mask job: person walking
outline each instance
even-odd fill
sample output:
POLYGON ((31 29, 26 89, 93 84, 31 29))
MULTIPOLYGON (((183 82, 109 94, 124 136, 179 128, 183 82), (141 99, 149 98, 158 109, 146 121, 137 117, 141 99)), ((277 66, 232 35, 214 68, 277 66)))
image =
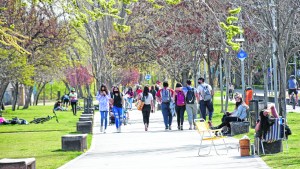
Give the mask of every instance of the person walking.
POLYGON ((153 112, 154 108, 153 101, 153 97, 149 90, 149 87, 147 86, 145 86, 143 92, 144 93, 142 93, 138 96, 138 100, 142 100, 144 101, 144 105, 142 109, 143 118, 143 122, 145 127, 145 131, 148 131, 149 124, 150 118, 150 112, 153 112))
POLYGON ((196 127, 194 121, 197 117, 197 100, 199 100, 199 96, 197 92, 197 89, 191 86, 192 82, 191 80, 188 80, 186 81, 187 87, 183 88, 184 93, 185 91, 186 99, 186 109, 188 116, 189 126, 189 130, 196 129, 196 127))
POLYGON ((108 116, 110 100, 111 99, 110 94, 108 90, 106 85, 104 84, 102 84, 99 91, 97 92, 96 99, 98 100, 99 104, 99 110, 101 118, 100 121, 101 121, 100 126, 100 132, 106 133, 107 126, 108 120, 108 116), (104 125, 104 129, 103 131, 103 127, 104 125))
POLYGON ((177 83, 175 87, 176 87, 175 92, 175 109, 177 117, 177 126, 178 124, 177 129, 179 130, 183 130, 184 114, 186 107, 185 95, 183 91, 179 89, 176 88, 182 88, 182 84, 181 83, 177 83))
POLYGON ((154 86, 151 86, 150 94, 151 93, 153 97, 153 108, 154 108, 152 113, 155 113, 156 109, 156 95, 157 91, 154 86))
POLYGON ((206 107, 208 110, 208 114, 209 116, 208 123, 211 128, 212 124, 212 118, 214 110, 212 101, 212 97, 214 93, 211 86, 209 84, 205 83, 205 81, 203 77, 200 77, 198 80, 198 86, 197 91, 200 97, 199 98, 199 105, 201 118, 203 118, 206 122, 206 107))
POLYGON ((115 121, 117 132, 121 133, 121 129, 123 114, 123 110, 124 100, 122 94, 119 89, 118 87, 114 87, 113 90, 112 97, 111 101, 112 101, 114 117, 115 117, 115 121))
POLYGON ((75 88, 73 88, 72 87, 71 92, 69 95, 72 109, 73 115, 76 116, 77 114, 77 105, 78 101, 77 94, 75 91, 75 88))
POLYGON ((163 88, 158 91, 156 95, 157 100, 160 104, 161 103, 162 114, 163 116, 165 126, 165 130, 173 130, 171 129, 173 117, 171 111, 170 107, 170 103, 173 99, 174 101, 174 90, 170 89, 168 86, 168 82, 164 81, 166 82, 163 82, 163 88))
POLYGON ((127 96, 127 100, 129 104, 130 105, 126 108, 130 108, 128 109, 132 110, 132 105, 133 101, 134 93, 131 87, 129 87, 127 92, 125 93, 127 96))

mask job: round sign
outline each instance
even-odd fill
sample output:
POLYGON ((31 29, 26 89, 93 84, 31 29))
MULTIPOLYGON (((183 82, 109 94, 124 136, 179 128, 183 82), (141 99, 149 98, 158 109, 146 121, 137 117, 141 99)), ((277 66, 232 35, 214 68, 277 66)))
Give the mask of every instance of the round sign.
POLYGON ((241 50, 240 50, 237 55, 238 58, 242 60, 243 59, 247 58, 248 55, 245 51, 241 50))
POLYGON ((151 79, 151 75, 149 74, 148 73, 145 77, 145 80, 150 80, 151 79))

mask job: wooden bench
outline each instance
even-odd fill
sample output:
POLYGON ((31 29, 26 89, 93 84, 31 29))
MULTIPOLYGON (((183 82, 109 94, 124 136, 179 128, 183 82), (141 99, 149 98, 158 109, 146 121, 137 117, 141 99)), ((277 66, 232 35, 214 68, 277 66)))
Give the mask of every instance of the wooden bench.
POLYGON ((85 151, 83 150, 87 149, 87 134, 70 134, 62 136, 62 150, 69 151, 85 151))
POLYGON ((92 123, 93 125, 92 121, 78 121, 76 127, 77 125, 77 132, 84 133, 92 133, 92 123))
POLYGON ((15 159, 11 159, 5 158, 0 160, 0 169, 35 169, 36 167, 35 158, 31 158, 15 159))

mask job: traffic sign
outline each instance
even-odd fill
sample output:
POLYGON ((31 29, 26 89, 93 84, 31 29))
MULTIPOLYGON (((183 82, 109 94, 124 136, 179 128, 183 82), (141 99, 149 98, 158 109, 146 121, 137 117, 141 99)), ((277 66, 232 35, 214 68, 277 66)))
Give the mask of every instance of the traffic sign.
POLYGON ((151 79, 151 75, 150 74, 146 74, 145 79, 145 80, 149 81, 151 79))
POLYGON ((241 50, 240 50, 237 55, 238 58, 242 60, 245 60, 243 59, 247 58, 248 55, 245 51, 241 50))

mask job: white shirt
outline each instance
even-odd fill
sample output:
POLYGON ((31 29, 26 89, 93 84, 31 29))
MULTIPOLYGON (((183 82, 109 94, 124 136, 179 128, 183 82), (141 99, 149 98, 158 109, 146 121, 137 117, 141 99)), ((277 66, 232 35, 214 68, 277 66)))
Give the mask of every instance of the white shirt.
POLYGON ((204 88, 202 87, 207 86, 208 86, 208 90, 209 90, 211 94, 212 90, 212 87, 208 84, 204 82, 205 83, 203 83, 199 85, 198 84, 197 90, 198 94, 199 92, 200 100, 203 100, 203 98, 202 95, 203 97, 204 88))
MULTIPOLYGON (((149 91, 148 96, 145 96, 145 100, 144 104, 149 105, 150 105, 152 100, 153 100, 153 97, 151 93, 149 91)), ((143 96, 143 93, 141 93, 140 96, 141 100, 143 96)))

